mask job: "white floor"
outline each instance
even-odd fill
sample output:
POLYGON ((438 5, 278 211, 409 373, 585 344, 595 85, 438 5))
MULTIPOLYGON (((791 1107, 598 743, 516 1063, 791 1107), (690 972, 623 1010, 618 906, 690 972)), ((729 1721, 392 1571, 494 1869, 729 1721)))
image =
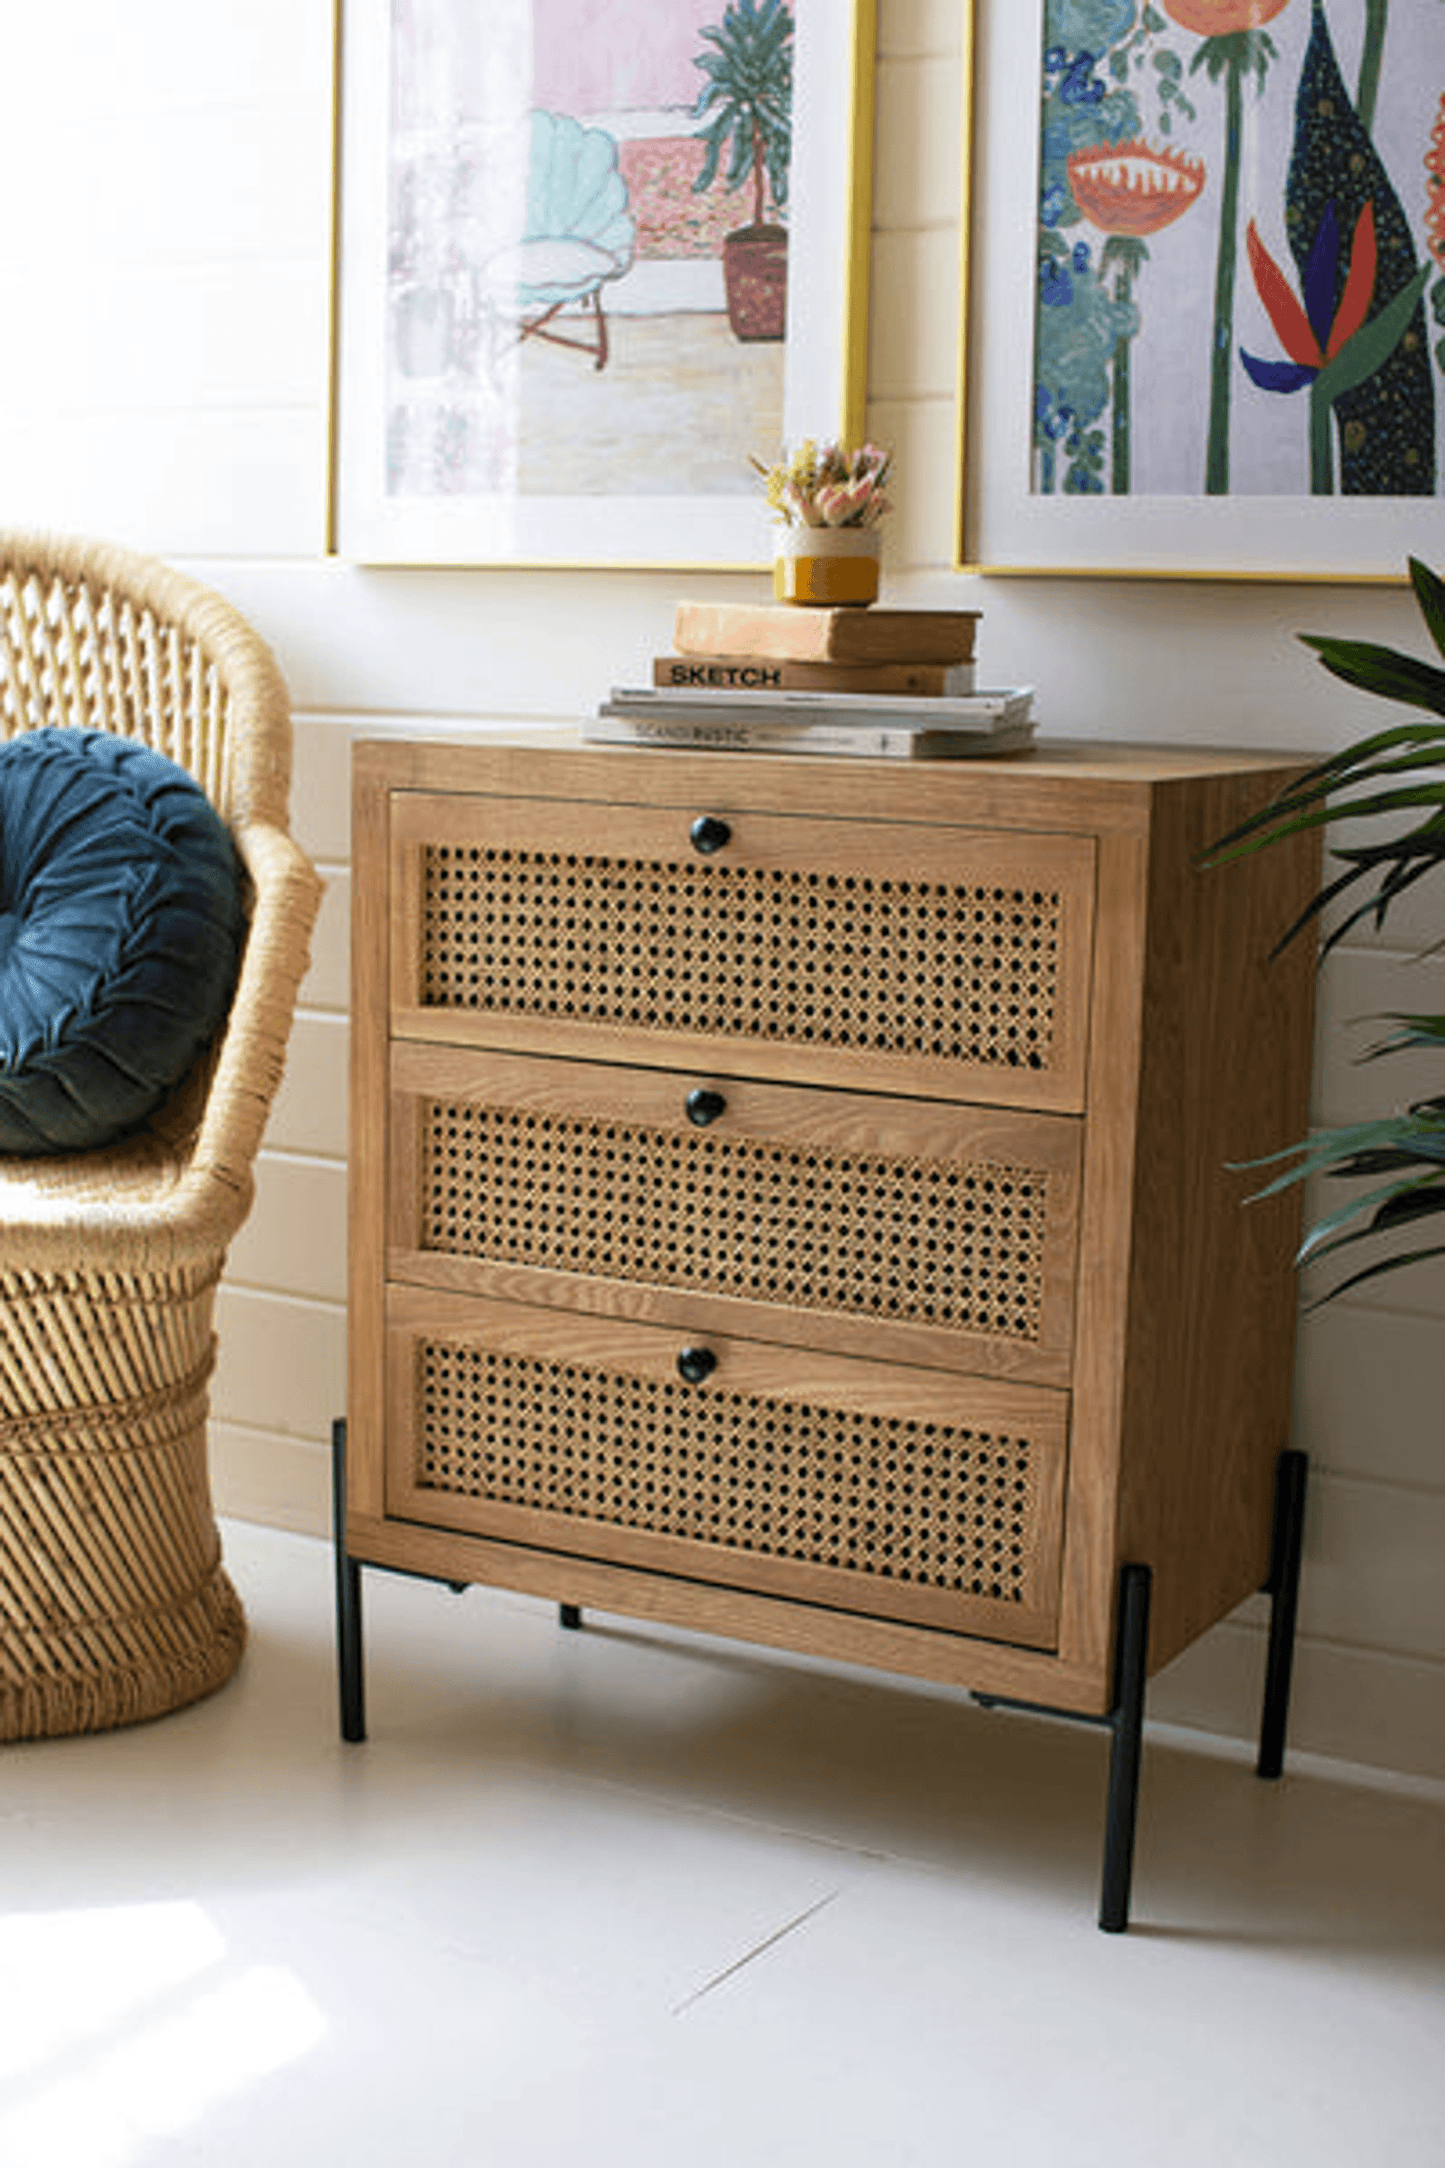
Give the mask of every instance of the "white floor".
POLYGON ((1133 1932, 1106 1938, 1094 1928, 1105 1738, 1090 1729, 978 1710, 955 1696, 597 1619, 572 1635, 545 1606, 367 1574, 370 1741, 343 1748, 336 1734, 328 1549, 314 1541, 230 1523, 226 1551, 252 1620, 247 1662, 228 1689, 195 1709, 128 1732, 0 1750, 0 2162, 5 2167, 391 2168, 442 2160, 461 2168, 973 2168, 1254 2168, 1440 2168, 1445 2161, 1445 1808, 1298 1774, 1266 1787, 1241 1765, 1153 1740, 1146 1746, 1133 1932))

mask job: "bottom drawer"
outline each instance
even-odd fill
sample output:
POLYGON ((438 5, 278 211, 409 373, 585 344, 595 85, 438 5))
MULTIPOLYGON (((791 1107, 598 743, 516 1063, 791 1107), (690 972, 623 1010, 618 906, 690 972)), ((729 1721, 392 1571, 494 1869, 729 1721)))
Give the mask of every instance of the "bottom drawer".
POLYGON ((699 1333, 694 1339, 653 1327, 399 1287, 388 1294, 387 1516, 848 1611, 1042 1648, 1056 1643, 1068 1397, 1061 1393, 699 1333))

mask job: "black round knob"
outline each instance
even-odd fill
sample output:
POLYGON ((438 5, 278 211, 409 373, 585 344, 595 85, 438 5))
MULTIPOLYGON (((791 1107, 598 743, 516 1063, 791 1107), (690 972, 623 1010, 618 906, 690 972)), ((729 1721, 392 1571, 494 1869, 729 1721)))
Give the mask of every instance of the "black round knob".
POLYGON ((685 1101, 685 1113, 690 1123, 700 1128, 708 1127, 726 1111, 726 1098, 719 1092, 709 1088, 698 1087, 689 1092, 685 1101))
POLYGON ((717 1356, 711 1349, 704 1347, 685 1347, 677 1356, 677 1369, 680 1376, 689 1384, 702 1384, 717 1367, 717 1356))
POLYGON ((720 818, 710 815, 702 815, 693 821, 689 831, 693 846, 701 855, 712 855, 724 848, 730 840, 732 831, 728 823, 720 818))

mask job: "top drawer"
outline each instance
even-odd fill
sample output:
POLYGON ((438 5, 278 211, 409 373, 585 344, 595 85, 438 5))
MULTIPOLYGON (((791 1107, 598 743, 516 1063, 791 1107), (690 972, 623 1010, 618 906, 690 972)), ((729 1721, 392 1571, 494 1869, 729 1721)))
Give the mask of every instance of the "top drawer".
POLYGON ((391 1030, 398 1036, 665 1063, 703 1060, 722 1070, 1079 1112, 1083 1106, 1095 848, 1089 838, 776 815, 747 810, 679 809, 399 793, 392 798, 391 1030))

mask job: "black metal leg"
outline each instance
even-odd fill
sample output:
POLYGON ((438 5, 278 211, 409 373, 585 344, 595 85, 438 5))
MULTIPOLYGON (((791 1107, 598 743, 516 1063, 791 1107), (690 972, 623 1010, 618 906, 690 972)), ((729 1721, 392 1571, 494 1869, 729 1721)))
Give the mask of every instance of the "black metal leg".
POLYGON ((1114 1704, 1110 1719, 1113 1736, 1109 1773, 1103 1879, 1099 1924, 1104 1932, 1123 1933, 1128 1927, 1136 1822, 1147 1663, 1147 1647, 1152 1574, 1148 1565, 1127 1565, 1122 1568, 1116 1650, 1114 1704))
POLYGON ((581 1629, 583 1621, 581 1607, 568 1603, 562 1603, 559 1607, 559 1620, 562 1628, 575 1631, 581 1629))
POLYGON ((1289 1448, 1280 1455, 1277 1470, 1271 1566, 1266 1591, 1272 1597, 1264 1698, 1257 1769, 1258 1776, 1273 1780, 1282 1774, 1291 1684, 1303 1542, 1303 1529, 1308 1460, 1304 1452, 1289 1448))
POLYGON ((349 1556, 346 1547, 346 1420, 340 1417, 332 1424, 332 1485, 338 1677, 341 1737, 353 1744, 365 1739, 361 1581, 360 1562, 349 1556))

